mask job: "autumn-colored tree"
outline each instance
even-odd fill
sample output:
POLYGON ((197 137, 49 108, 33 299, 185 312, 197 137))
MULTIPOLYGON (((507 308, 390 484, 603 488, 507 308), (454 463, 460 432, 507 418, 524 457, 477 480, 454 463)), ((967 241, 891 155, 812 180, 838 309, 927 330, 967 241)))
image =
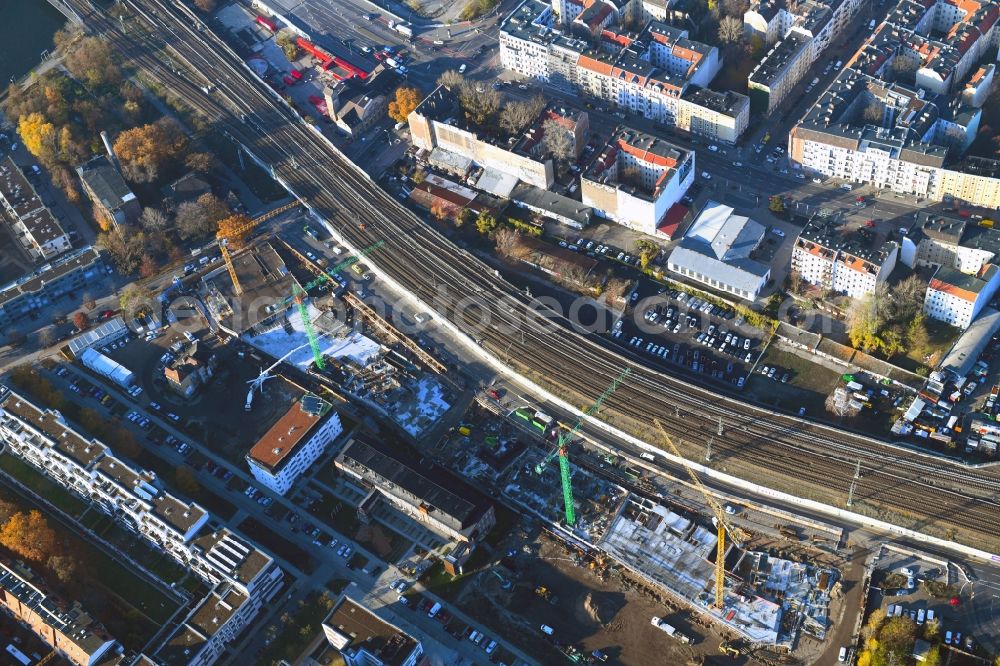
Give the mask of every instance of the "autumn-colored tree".
POLYGON ((17 505, 0 497, 0 525, 4 524, 8 519, 18 511, 17 505))
POLYGON ((450 216, 450 211, 448 206, 439 201, 435 201, 431 206, 430 211, 431 215, 438 220, 443 221, 450 216))
POLYGON ((15 513, 7 520, 0 531, 0 544, 21 557, 34 562, 43 562, 51 555, 55 554, 56 547, 58 542, 56 532, 49 527, 43 515, 38 510, 32 510, 26 513, 22 512, 15 513))
POLYGON ((123 176, 134 182, 141 183, 154 181, 162 174, 177 164, 186 150, 188 143, 187 139, 179 125, 173 119, 163 118, 153 123, 127 130, 119 135, 114 143, 114 149, 122 165, 123 176))
POLYGON ((82 311, 78 311, 73 314, 72 320, 75 327, 80 330, 84 330, 90 326, 89 318, 86 313, 82 311))
POLYGON ((140 277, 145 278, 151 277, 157 273, 159 269, 159 267, 154 257, 147 252, 143 254, 141 261, 140 260, 139 273, 140 277))
POLYGON ((134 284, 125 287, 119 297, 119 304, 123 312, 126 317, 131 317, 143 309, 151 307, 154 303, 153 296, 149 290, 134 284))
POLYGON ((157 208, 145 207, 139 217, 140 224, 146 231, 161 231, 166 229, 169 224, 169 219, 166 213, 157 208))
POLYGON ((476 227, 480 234, 488 236, 496 229, 498 222, 495 216, 492 215, 485 211, 483 211, 476 217, 476 227))
POLYGON ((67 583, 72 580, 76 572, 76 562, 71 556, 54 554, 49 556, 46 562, 46 566, 51 570, 62 583, 67 583))
POLYGON ((216 166, 216 159, 211 153, 203 152, 194 152, 187 155, 185 159, 185 166, 196 173, 205 174, 212 172, 216 166))
POLYGON ((216 0, 194 0, 194 3, 197 8, 204 12, 211 12, 215 10, 216 6, 216 0))
POLYGON ((287 59, 292 63, 299 57, 299 49, 296 42, 296 38, 294 33, 287 29, 283 29, 276 35, 275 40, 278 45, 282 50, 287 59))
POLYGON ((240 249, 244 244, 251 230, 248 226, 252 220, 244 214, 235 214, 222 218, 217 225, 217 237, 227 239, 228 247, 234 251, 240 249))
POLYGON ((98 37, 83 37, 77 41, 72 51, 72 58, 68 53, 62 63, 75 78, 82 81, 90 88, 99 88, 103 86, 117 85, 121 80, 121 73, 115 60, 115 54, 106 41, 98 37))
POLYGON ((461 86, 465 80, 462 74, 455 70, 447 70, 438 76, 437 83, 440 85, 450 89, 461 86))
POLYGON ((400 86, 395 93, 395 99, 389 103, 388 110, 388 115, 394 120, 399 123, 406 122, 409 114, 418 106, 420 93, 416 88, 405 86, 400 86))
POLYGON ((768 208, 771 212, 777 215, 783 214, 785 211, 785 205, 784 198, 780 195, 774 195, 769 197, 768 208))
POLYGON ((140 265, 142 255, 145 250, 145 234, 141 232, 127 234, 116 231, 99 233, 95 244, 109 253, 119 272, 125 275, 130 275, 136 272, 140 265))
POLYGON ((18 133, 27 149, 44 164, 56 163, 58 140, 56 127, 51 123, 40 113, 31 113, 20 118, 18 125, 18 133))
POLYGON ((183 465, 176 468, 174 478, 175 483, 178 489, 183 493, 189 496, 196 496, 202 488, 189 467, 183 465))

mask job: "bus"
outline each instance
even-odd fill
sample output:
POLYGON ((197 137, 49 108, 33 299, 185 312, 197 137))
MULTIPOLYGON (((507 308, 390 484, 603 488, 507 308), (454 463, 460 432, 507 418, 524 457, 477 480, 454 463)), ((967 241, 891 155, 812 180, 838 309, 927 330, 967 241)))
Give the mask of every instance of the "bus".
POLYGON ((25 666, 30 666, 31 660, 22 652, 16 647, 12 644, 8 644, 6 647, 6 651, 15 659, 21 663, 25 666))

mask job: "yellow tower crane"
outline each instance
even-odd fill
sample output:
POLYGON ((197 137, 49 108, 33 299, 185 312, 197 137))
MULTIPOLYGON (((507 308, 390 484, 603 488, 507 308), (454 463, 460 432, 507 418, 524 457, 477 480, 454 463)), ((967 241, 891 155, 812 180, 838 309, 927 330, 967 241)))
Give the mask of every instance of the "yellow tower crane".
POLYGON ((726 513, 712 494, 704 485, 694 470, 673 442, 658 419, 654 419, 654 423, 662 438, 674 455, 682 461, 684 467, 696 488, 700 491, 715 515, 718 534, 717 543, 717 553, 715 567, 715 592, 714 607, 722 610, 724 603, 725 551, 725 541, 727 532, 737 546, 741 546, 741 540, 746 539, 746 534, 741 529, 730 526, 726 518, 726 513))
POLYGON ((243 291, 237 276, 232 259, 232 254, 243 248, 237 247, 229 248, 239 243, 258 225, 284 212, 301 205, 296 201, 272 210, 254 219, 250 219, 242 215, 234 215, 222 221, 217 235, 217 239, 221 253, 233 283, 235 295, 242 295, 243 291))

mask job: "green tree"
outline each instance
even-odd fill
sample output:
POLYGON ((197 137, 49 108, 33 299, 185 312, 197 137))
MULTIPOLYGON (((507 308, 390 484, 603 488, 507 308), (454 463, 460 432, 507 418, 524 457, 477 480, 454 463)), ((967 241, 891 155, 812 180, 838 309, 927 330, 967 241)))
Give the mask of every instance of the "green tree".
POLYGON ((639 255, 640 264, 643 269, 647 268, 649 263, 660 253, 660 247, 653 241, 646 239, 640 239, 635 242, 634 248, 639 255))
POLYGON ((485 211, 482 211, 476 219, 476 227, 478 232, 483 235, 491 235, 497 226, 497 219, 492 215, 485 211))
POLYGON ((781 195, 774 195, 769 198, 768 207, 769 211, 777 215, 783 214, 786 210, 785 206, 784 199, 781 195))
POLYGON ((282 50, 287 59, 292 62, 298 59, 299 54, 299 50, 294 33, 287 29, 282 29, 276 36, 275 41, 282 50))

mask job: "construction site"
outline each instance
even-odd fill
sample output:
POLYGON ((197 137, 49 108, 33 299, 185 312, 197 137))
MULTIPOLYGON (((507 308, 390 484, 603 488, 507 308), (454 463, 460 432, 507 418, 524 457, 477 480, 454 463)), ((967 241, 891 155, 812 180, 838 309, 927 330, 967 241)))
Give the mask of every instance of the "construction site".
POLYGON ((741 512, 729 504, 723 506, 689 468, 689 482, 668 481, 575 435, 576 427, 557 422, 533 407, 504 410, 499 392, 489 391, 465 416, 463 424, 435 447, 453 469, 495 488, 539 529, 534 537, 524 527, 500 563, 472 575, 461 591, 497 606, 487 612, 512 625, 529 625, 537 620, 556 628, 557 644, 571 660, 584 659, 594 648, 614 657, 609 645, 617 646, 621 663, 698 663, 708 655, 752 656, 762 663, 793 663, 822 648, 831 624, 831 601, 840 577, 836 569, 815 558, 808 544, 786 550, 774 544, 799 539, 795 530, 745 529, 732 521, 741 512), (634 634, 635 643, 623 640, 622 633, 634 634), (816 639, 803 647, 802 634, 816 639), (665 653, 678 661, 663 662, 665 653), (556 626, 565 617, 566 627, 556 626))
MULTIPOLYGON (((365 303, 345 290, 346 281, 335 269, 325 271, 286 242, 261 240, 238 250, 225 239, 219 239, 225 263, 201 278, 201 297, 219 329, 246 342, 268 356, 294 366, 333 386, 337 392, 360 402, 392 421, 410 437, 419 437, 446 413, 454 399, 438 376, 445 369, 437 361, 396 330, 365 303)), ((262 218, 246 222, 242 234, 253 228, 262 218)))

